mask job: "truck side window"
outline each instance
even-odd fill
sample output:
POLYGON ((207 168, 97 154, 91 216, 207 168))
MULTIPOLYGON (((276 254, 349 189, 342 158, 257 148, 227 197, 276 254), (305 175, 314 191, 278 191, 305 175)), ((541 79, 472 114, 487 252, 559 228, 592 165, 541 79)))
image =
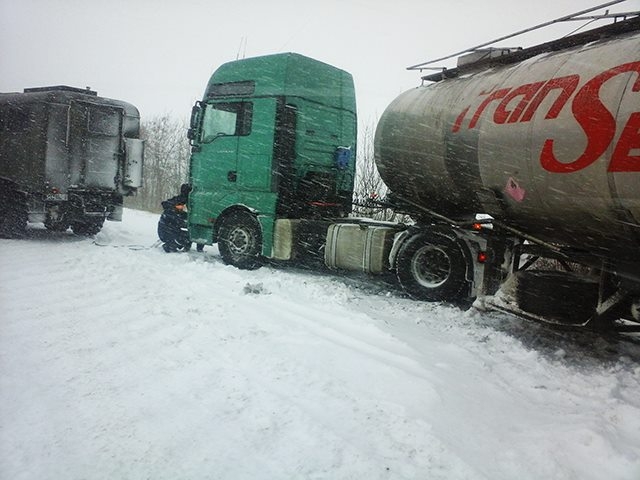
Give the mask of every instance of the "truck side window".
POLYGON ((248 102, 234 102, 232 103, 219 103, 206 105, 202 125, 202 132, 201 143, 208 143, 220 136, 245 136, 251 134, 252 107, 252 103, 248 102))

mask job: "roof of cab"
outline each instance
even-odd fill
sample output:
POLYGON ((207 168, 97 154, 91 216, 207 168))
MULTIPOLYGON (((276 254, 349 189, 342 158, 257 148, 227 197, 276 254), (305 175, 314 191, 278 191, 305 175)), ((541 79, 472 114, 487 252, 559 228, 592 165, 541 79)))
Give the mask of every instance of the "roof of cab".
POLYGON ((295 53, 289 52, 245 59, 229 62, 222 65, 214 72, 209 81, 204 96, 205 101, 215 96, 214 87, 221 84, 237 82, 255 82, 255 89, 248 97, 275 96, 300 97, 323 104, 355 112, 355 93, 352 76, 348 72, 320 61, 295 53))

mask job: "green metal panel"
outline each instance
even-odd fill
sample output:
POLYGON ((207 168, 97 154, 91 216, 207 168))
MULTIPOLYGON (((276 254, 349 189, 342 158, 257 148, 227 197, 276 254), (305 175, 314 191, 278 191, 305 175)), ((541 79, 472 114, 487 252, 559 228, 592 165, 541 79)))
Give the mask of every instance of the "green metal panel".
POLYGON ((352 77, 349 73, 327 64, 295 53, 284 53, 240 60, 227 63, 220 66, 214 73, 208 83, 204 96, 205 102, 215 89, 214 85, 219 84, 251 80, 255 81, 255 91, 251 96, 257 97, 264 96, 277 96, 300 97, 313 102, 346 110, 356 113, 355 96, 352 77))
MULTIPOLYGON (((271 256, 273 224, 281 198, 294 199, 309 193, 303 180, 317 174, 330 179, 331 188, 346 198, 351 198, 355 168, 356 120, 354 87, 351 75, 330 65, 294 53, 285 53, 230 62, 219 67, 211 77, 192 126, 193 131, 190 181, 193 187, 190 197, 189 224, 192 240, 210 244, 215 238, 215 221, 229 208, 247 208, 257 214, 263 230, 263 255, 271 256), (294 148, 287 151, 288 158, 275 158, 283 151, 274 145, 277 138, 282 139, 282 126, 277 123, 286 104, 295 110, 294 148), (353 152, 350 164, 340 168, 336 167, 335 154, 337 147, 351 147, 353 152), (291 181, 283 183, 282 178, 285 167, 291 181)), ((316 200, 311 196, 303 201, 316 200)))

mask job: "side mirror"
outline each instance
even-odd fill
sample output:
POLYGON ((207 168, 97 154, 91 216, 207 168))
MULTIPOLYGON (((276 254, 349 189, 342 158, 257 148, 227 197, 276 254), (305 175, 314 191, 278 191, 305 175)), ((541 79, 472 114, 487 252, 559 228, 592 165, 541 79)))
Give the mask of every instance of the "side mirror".
POLYGON ((198 125, 202 109, 200 100, 192 107, 190 122, 190 126, 187 132, 187 138, 192 141, 197 136, 198 125))

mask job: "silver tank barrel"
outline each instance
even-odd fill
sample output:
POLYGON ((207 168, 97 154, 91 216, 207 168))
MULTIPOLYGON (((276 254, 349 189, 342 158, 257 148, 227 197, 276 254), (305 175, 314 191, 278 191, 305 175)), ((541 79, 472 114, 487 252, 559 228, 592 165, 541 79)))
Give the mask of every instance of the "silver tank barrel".
POLYGON ((640 262, 640 32, 633 33, 556 52, 544 53, 516 64, 498 67, 416 88, 401 94, 383 113, 375 134, 375 159, 382 178, 392 191, 402 197, 453 218, 468 218, 477 213, 486 213, 540 239, 640 262))

